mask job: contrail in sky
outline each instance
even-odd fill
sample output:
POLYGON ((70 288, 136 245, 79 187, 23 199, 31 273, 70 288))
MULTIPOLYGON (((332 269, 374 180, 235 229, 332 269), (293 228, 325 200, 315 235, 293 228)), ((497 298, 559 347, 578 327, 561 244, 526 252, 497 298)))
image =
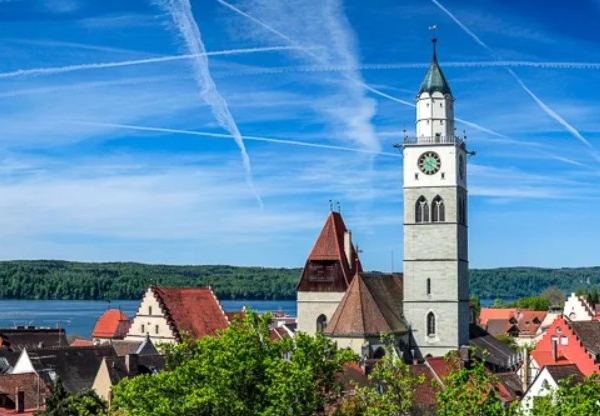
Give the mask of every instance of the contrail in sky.
MULTIPOLYGON (((581 135, 579 131, 560 116, 531 91, 525 84, 516 74, 511 68, 505 67, 508 73, 516 80, 519 85, 538 105, 544 112, 568 130, 576 138, 590 148, 594 147, 581 135)), ((496 56, 491 48, 486 44, 445 7, 436 0, 431 0, 434 4, 450 17, 458 26, 470 36, 481 46, 485 49, 496 59, 496 56)), ((593 152, 593 154, 596 159, 600 159, 600 156, 593 152)))
POLYGON ((248 184, 262 209, 263 203, 252 182, 250 161, 239 129, 229 109, 226 101, 219 92, 210 74, 208 60, 199 28, 194 18, 189 0, 155 0, 155 2, 170 15, 189 51, 195 57, 192 61, 196 80, 202 96, 206 103, 210 105, 213 113, 219 124, 232 135, 240 150, 248 184))
POLYGON ((295 49, 297 47, 289 46, 277 46, 273 47, 264 47, 244 49, 235 49, 219 51, 206 52, 205 50, 201 53, 151 58, 136 60, 130 60, 114 62, 83 64, 55 67, 36 68, 28 69, 22 69, 8 72, 0 73, 0 79, 18 77, 32 75, 48 75, 72 72, 84 70, 88 70, 130 66, 166 62, 172 61, 196 59, 209 56, 232 55, 276 51, 295 49))
MULTIPOLYGON (((399 153, 384 152, 371 150, 362 148, 355 148, 342 146, 313 143, 293 140, 243 135, 244 140, 257 141, 279 144, 316 148, 345 151, 372 154, 395 157, 402 157, 399 153)), ((101 126, 119 128, 132 130, 158 132, 208 137, 227 139, 233 139, 234 135, 226 134, 175 129, 145 126, 97 122, 77 121, 71 121, 72 123, 86 125, 101 126)))
MULTIPOLYGON (((293 44, 297 43, 288 36, 274 28, 257 19, 249 14, 244 12, 238 8, 223 0, 216 0, 217 2, 254 22, 272 33, 293 44)), ((375 94, 383 97, 406 105, 407 104, 413 106, 415 104, 397 98, 382 92, 360 81, 350 77, 345 77, 350 81, 360 86, 365 88, 375 94)), ((314 58, 319 59, 317 55, 305 49, 303 50, 314 58)))

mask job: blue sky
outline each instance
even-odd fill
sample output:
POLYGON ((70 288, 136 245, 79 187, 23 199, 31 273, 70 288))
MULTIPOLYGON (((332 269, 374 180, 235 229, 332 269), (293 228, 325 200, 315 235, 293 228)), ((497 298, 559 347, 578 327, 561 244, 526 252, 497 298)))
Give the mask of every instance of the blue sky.
POLYGON ((154 263, 302 266, 329 211, 329 200, 338 201, 367 269, 400 270, 402 258, 402 157, 392 146, 415 127, 414 98, 431 58, 430 25, 437 25, 439 60, 455 96, 459 131, 466 130, 469 148, 478 152, 469 162, 471 267, 532 265, 553 267, 596 265, 600 220, 595 210, 600 200, 600 61, 599 36, 600 0, 580 0, 576 6, 556 0, 543 3, 499 0, 379 1, 366 3, 360 0, 191 0, 192 21, 183 1, 0 0, 0 213, 0 259, 50 258, 89 261, 138 261, 154 263))

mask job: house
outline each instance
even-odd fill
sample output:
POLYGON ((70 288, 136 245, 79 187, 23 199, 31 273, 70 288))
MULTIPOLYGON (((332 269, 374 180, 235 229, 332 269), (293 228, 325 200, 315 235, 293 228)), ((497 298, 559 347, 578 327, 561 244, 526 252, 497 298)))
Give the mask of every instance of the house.
POLYGON ((50 391, 43 381, 41 381, 38 375, 34 373, 29 373, 25 374, 8 374, 0 375, 0 416, 19 414, 22 415, 33 415, 35 411, 43 409, 45 398, 50 395, 50 391))
POLYGON ((92 333, 92 338, 94 342, 101 343, 116 339, 124 339, 127 334, 131 324, 129 318, 119 309, 109 309, 99 318, 92 333))
POLYGON ((579 296, 572 292, 565 302, 563 309, 563 316, 567 317, 571 321, 588 321, 596 319, 596 311, 587 301, 583 296, 579 296))
POLYGON ((525 394, 520 405, 526 415, 533 406, 536 398, 545 396, 558 389, 560 381, 567 380, 574 384, 580 383, 584 380, 584 376, 575 363, 566 365, 545 365, 537 375, 525 394))
POLYGON ((506 335, 515 338, 518 344, 521 345, 534 343, 535 337, 539 334, 542 324, 548 313, 547 311, 537 311, 514 308, 482 308, 479 319, 479 324, 492 335, 506 335))
POLYGON ((229 323, 227 317, 218 300, 210 288, 180 288, 162 287, 151 285, 145 293, 127 334, 124 340, 131 341, 143 341, 148 335, 154 344, 181 342, 184 333, 188 334, 192 339, 198 339, 205 336, 215 336, 219 330, 226 329, 229 323))
POLYGON ((551 365, 555 366, 575 364, 579 370, 585 376, 600 372, 600 321, 595 320, 589 321, 571 321, 563 316, 558 316, 530 354, 529 364, 526 369, 522 367, 519 371, 519 375, 523 381, 530 385, 544 367, 551 365))
POLYGON ((142 343, 124 342, 113 344, 116 350, 122 347, 132 347, 135 343, 138 347, 134 350, 122 349, 117 356, 104 356, 93 382, 92 387, 98 395, 106 400, 110 403, 112 400, 112 387, 124 378, 133 377, 142 374, 155 374, 164 369, 165 365, 165 357, 161 356, 148 336, 142 343))
POLYGON ((4 348, 16 351, 20 351, 26 348, 41 348, 64 347, 69 345, 64 328, 41 328, 33 326, 18 326, 14 328, 4 328, 0 329, 0 349, 4 348))
POLYGON ((116 356, 114 348, 110 345, 101 345, 86 347, 68 347, 47 349, 23 350, 10 374, 35 374, 49 389, 53 388, 55 381, 59 376, 67 392, 76 394, 91 388, 103 358, 116 356))

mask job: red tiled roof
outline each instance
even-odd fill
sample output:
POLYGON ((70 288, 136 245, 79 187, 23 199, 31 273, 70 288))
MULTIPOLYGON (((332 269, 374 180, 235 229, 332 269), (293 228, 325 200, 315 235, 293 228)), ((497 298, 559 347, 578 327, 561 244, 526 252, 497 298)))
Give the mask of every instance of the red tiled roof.
POLYGON ((218 330, 222 330, 228 328, 228 320, 216 297, 210 288, 173 288, 150 286, 157 300, 161 306, 163 312, 177 339, 180 340, 182 331, 187 332, 194 340, 205 336, 215 335, 218 330))
POLYGON ((278 327, 274 328, 270 328, 269 333, 270 339, 276 341, 281 340, 287 338, 291 338, 288 332, 282 327, 278 327))
POLYGON ((92 334, 92 337, 97 338, 123 338, 126 334, 130 325, 130 320, 121 310, 111 309, 105 312, 98 320, 92 334))
POLYGON ((446 378, 449 374, 460 366, 460 362, 456 359, 447 359, 444 357, 427 357, 425 360, 425 364, 430 368, 438 380, 443 383, 445 376, 446 378))
POLYGON ((356 271, 362 271, 362 267, 356 251, 353 245, 349 247, 350 255, 350 259, 347 258, 345 248, 345 237, 347 229, 340 213, 332 211, 328 216, 322 229, 307 259, 298 287, 298 291, 308 291, 319 290, 319 286, 325 291, 345 291, 353 278, 356 271), (311 264, 335 264, 335 271, 331 280, 327 280, 322 282, 315 282, 322 284, 317 284, 309 277, 311 264))
POLYGON ((514 308, 482 308, 480 312, 479 319, 480 324, 485 327, 489 320, 511 320, 509 319, 515 315, 516 309, 514 308))
POLYGON ((408 332, 400 313, 402 306, 402 281, 399 275, 392 275, 357 273, 333 315, 324 332, 326 334, 334 336, 354 336, 377 335, 388 333, 398 334, 408 332))
POLYGON ((440 385, 431 370, 426 364, 414 364, 409 367, 413 376, 418 377, 424 376, 424 383, 419 384, 415 390, 414 401, 415 405, 419 407, 437 407, 437 402, 436 398, 437 394, 435 386, 440 385))
POLYGON ((243 309, 242 311, 226 312, 225 312, 227 319, 230 323, 234 321, 237 318, 243 320, 245 316, 245 312, 243 309))
POLYGON ((90 346, 94 345, 93 341, 88 340, 84 339, 76 339, 71 343, 71 347, 81 347, 90 346))
POLYGON ((568 358, 564 356, 560 350, 557 353, 557 360, 555 360, 551 351, 531 350, 530 354, 537 364, 541 368, 548 365, 568 365, 572 363, 568 358))

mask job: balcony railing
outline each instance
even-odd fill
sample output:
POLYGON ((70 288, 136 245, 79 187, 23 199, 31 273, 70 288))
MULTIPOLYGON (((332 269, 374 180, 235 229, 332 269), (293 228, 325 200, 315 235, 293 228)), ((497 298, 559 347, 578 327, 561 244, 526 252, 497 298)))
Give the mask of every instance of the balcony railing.
POLYGON ((417 136, 419 137, 411 136, 404 136, 404 145, 420 145, 443 144, 464 144, 464 139, 460 137, 456 136, 417 136))

